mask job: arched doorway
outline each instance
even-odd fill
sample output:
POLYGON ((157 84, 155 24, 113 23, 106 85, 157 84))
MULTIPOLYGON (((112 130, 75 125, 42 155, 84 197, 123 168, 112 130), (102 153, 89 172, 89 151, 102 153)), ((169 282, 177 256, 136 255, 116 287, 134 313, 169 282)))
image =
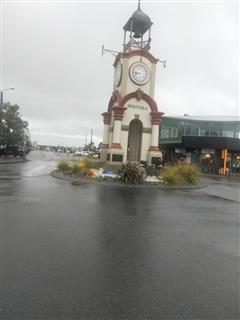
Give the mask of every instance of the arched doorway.
POLYGON ((128 153, 127 160, 130 161, 140 161, 141 155, 142 136, 142 132, 143 126, 141 121, 137 119, 135 119, 130 122, 128 136, 128 153))

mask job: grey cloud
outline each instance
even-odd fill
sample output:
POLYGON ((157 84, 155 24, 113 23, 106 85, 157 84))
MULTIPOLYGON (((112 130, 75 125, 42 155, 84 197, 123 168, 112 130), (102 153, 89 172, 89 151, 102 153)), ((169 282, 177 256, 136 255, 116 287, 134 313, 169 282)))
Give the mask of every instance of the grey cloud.
MULTIPOLYGON (((84 3, 58 3, 54 4, 38 3, 3 3, 3 87, 16 87, 16 92, 6 92, 5 99, 20 105, 23 116, 29 121, 32 134, 40 142, 56 143, 62 139, 70 144, 84 144, 86 130, 93 128, 96 142, 101 139, 102 129, 101 113, 105 111, 112 91, 113 67, 114 56, 108 55, 101 56, 101 45, 104 44, 108 48, 121 51, 123 37, 122 27, 136 7, 136 3, 100 3, 84 3)), ((163 57, 167 58, 167 69, 158 64, 155 97, 161 110, 167 114, 181 114, 185 113, 202 115, 215 114, 238 114, 238 73, 237 62, 238 54, 237 3, 160 3, 142 2, 142 8, 151 18, 154 23, 152 33, 152 53, 159 58, 163 57)))

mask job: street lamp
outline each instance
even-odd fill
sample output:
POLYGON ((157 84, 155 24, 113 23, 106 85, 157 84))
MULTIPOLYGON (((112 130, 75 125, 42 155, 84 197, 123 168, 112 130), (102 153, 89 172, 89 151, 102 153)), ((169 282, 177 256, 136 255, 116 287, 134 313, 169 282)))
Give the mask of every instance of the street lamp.
POLYGON ((0 107, 3 107, 3 93, 4 91, 15 90, 15 88, 4 88, 6 89, 2 89, 0 92, 0 107))

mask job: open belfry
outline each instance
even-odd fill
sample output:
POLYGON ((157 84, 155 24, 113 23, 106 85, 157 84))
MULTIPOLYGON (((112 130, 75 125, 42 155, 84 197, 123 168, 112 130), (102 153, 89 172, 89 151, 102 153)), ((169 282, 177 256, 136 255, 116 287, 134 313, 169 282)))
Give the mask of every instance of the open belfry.
POLYGON ((103 136, 103 140, 100 151, 102 161, 126 163, 128 161, 146 161, 150 164, 162 156, 158 146, 159 130, 159 125, 163 112, 160 112, 154 99, 155 77, 158 60, 150 53, 151 31, 152 23, 150 18, 141 10, 139 1, 138 8, 127 21, 123 28, 124 32, 123 52, 117 54, 114 64, 114 89, 111 97, 109 101, 107 111, 102 113, 104 125, 103 136))

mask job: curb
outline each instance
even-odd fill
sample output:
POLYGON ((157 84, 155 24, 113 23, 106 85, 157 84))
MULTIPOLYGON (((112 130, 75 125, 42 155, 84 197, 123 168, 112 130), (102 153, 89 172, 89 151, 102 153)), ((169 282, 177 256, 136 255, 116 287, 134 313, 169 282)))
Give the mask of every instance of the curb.
POLYGON ((21 180, 22 178, 18 176, 0 176, 0 180, 21 180))
POLYGON ((211 175, 203 174, 202 177, 212 179, 226 180, 229 181, 240 182, 240 176, 231 175, 231 176, 215 175, 211 175))
POLYGON ((133 184, 125 184, 113 181, 108 181, 104 180, 100 181, 93 180, 80 178, 74 178, 61 174, 59 174, 59 171, 55 170, 50 173, 52 177, 63 180, 68 181, 72 183, 72 185, 95 184, 96 185, 105 185, 103 186, 109 185, 121 187, 145 188, 151 188, 165 190, 189 190, 200 189, 204 188, 208 186, 207 184, 192 185, 186 186, 175 186, 161 185, 153 183, 135 185, 133 184))
POLYGON ((20 160, 5 160, 1 161, 0 159, 0 164, 11 164, 22 163, 30 161, 29 159, 24 159, 26 160, 22 159, 20 160))

